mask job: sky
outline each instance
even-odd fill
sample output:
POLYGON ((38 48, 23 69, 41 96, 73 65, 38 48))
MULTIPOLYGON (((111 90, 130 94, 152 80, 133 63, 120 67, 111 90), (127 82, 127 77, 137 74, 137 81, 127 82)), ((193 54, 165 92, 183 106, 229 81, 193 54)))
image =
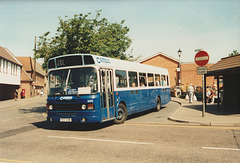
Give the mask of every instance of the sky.
POLYGON ((75 14, 86 14, 91 12, 93 17, 97 10, 102 10, 101 14, 101 18, 106 18, 111 22, 115 22, 119 23, 125 19, 124 25, 131 29, 128 34, 133 42, 127 52, 132 54, 135 57, 141 56, 141 58, 145 58, 161 52, 179 60, 177 52, 180 48, 182 51, 181 62, 194 62, 195 49, 201 49, 205 51, 209 54, 210 58, 209 62, 214 63, 227 56, 235 50, 240 51, 240 0, 67 0, 0 0, 0 46, 7 48, 16 56, 29 56, 33 57, 34 39, 36 35, 38 37, 49 31, 54 35, 59 24, 59 17, 65 19, 65 15, 72 19, 75 14))

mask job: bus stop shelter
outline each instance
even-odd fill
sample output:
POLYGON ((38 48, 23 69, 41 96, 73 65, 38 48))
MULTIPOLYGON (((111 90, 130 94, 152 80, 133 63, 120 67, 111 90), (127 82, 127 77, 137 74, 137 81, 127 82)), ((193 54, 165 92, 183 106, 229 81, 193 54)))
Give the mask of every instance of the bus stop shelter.
MULTIPOLYGON (((240 113, 240 54, 232 56, 223 58, 215 64, 209 68, 207 74, 205 74, 205 78, 206 80, 206 76, 214 76, 217 80, 217 85, 218 89, 217 93, 218 101, 217 99, 218 105, 219 108, 220 98, 223 99, 222 103, 224 107, 224 110, 230 113, 240 113), (220 97, 219 78, 223 79, 223 89, 221 89, 222 93, 220 95, 224 97, 220 97)), ((205 89, 206 87, 206 81, 205 84, 205 89)), ((206 101, 205 104, 206 106, 206 101)))

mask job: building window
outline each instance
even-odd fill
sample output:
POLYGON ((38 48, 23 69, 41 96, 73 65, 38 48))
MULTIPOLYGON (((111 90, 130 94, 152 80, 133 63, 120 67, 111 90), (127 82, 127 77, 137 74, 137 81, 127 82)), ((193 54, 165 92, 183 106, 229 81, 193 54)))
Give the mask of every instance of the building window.
POLYGON ((5 68, 6 70, 5 63, 6 63, 4 59, 3 61, 3 73, 5 73, 5 68))
POLYGON ((17 65, 15 64, 14 68, 15 66, 15 72, 14 72, 17 77, 17 65))
POLYGON ((10 62, 6 61, 6 72, 8 75, 8 67, 9 69, 8 63, 10 62))
POLYGON ((2 59, 0 59, 0 73, 2 70, 2 59))

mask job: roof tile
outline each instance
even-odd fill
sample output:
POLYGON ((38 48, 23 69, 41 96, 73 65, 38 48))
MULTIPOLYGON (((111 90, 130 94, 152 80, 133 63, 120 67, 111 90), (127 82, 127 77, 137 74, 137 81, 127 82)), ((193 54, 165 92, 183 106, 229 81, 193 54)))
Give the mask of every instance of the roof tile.
POLYGON ((215 64, 209 68, 208 72, 219 71, 233 68, 237 68, 239 67, 240 69, 240 54, 238 55, 232 56, 223 58, 215 64))

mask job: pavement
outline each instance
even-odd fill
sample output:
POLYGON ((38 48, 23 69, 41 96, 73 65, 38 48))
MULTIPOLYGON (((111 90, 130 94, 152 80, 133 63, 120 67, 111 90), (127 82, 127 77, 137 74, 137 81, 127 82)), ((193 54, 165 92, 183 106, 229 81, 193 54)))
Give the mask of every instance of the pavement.
MULTIPOLYGON (((185 99, 172 97, 172 101, 180 104, 180 106, 172 115, 168 117, 168 121, 169 120, 186 124, 193 125, 214 126, 238 127, 240 127, 240 114, 232 114, 225 111, 224 110, 222 106, 218 109, 216 104, 207 104, 205 111, 204 118, 202 115, 202 102, 197 101, 193 101, 193 103, 192 104, 188 103, 185 99)), ((35 101, 42 100, 46 100, 46 95, 42 97, 38 97, 38 96, 25 99, 18 99, 16 102, 14 99, 10 100, 0 101, 0 110, 7 110, 10 108, 18 106, 30 104, 35 101)))
POLYGON ((177 102, 181 105, 180 106, 173 115, 169 116, 168 119, 169 120, 177 122, 185 123, 193 125, 213 126, 240 127, 240 114, 233 114, 226 111, 222 105, 218 108, 217 104, 210 104, 208 103, 205 109, 204 117, 203 118, 202 106, 202 102, 197 101, 193 101, 192 105, 187 101, 185 99, 172 97, 172 101, 177 102))

